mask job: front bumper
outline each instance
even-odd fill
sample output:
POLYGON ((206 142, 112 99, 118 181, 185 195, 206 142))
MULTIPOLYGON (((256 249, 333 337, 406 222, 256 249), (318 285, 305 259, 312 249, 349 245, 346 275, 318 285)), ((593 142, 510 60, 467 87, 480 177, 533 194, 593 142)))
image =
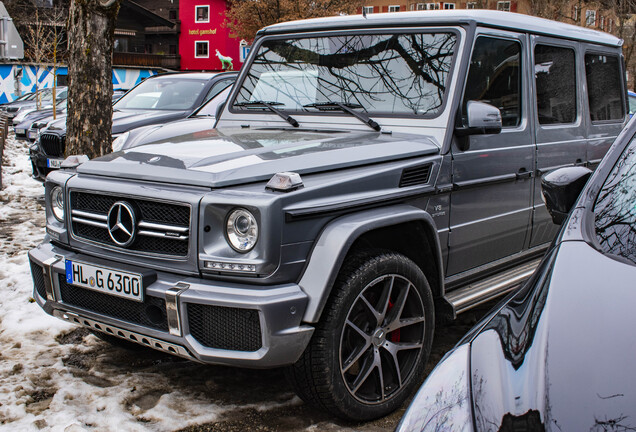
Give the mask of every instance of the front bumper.
POLYGON ((298 359, 308 344, 314 328, 301 323, 308 298, 295 283, 267 287, 222 283, 194 277, 181 277, 173 273, 151 271, 73 252, 45 243, 29 252, 34 284, 34 299, 48 313, 64 320, 160 350, 205 363, 258 368, 268 368, 292 364, 298 359), (145 302, 140 303, 69 285, 65 282, 65 259, 143 274, 145 283, 145 302), (247 337, 251 342, 245 343, 247 337))
POLYGON ((40 182, 44 182, 48 174, 52 171, 59 169, 54 167, 49 167, 49 159, 56 161, 60 164, 65 159, 61 157, 49 157, 45 154, 40 145, 37 143, 32 144, 29 151, 29 155, 32 166, 32 177, 40 182))

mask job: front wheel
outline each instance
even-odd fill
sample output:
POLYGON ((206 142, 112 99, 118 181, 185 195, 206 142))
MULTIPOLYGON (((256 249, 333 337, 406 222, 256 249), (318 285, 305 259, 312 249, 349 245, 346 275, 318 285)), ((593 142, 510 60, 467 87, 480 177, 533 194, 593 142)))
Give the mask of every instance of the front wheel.
POLYGON ((409 396, 423 378, 423 371, 430 352, 434 329, 434 308, 430 287, 422 271, 409 259, 403 255, 389 252, 382 252, 372 255, 368 253, 355 255, 345 263, 337 279, 329 300, 309 345, 299 360, 287 371, 293 386, 303 400, 323 408, 342 418, 358 421, 366 421, 386 415, 399 407, 409 396))

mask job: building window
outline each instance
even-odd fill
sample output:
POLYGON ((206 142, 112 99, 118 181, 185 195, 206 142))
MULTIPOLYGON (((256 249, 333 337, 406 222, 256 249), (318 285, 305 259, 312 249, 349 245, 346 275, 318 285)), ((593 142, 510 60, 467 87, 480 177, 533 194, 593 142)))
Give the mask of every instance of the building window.
POLYGON ((572 12, 572 18, 574 22, 574 23, 578 24, 580 21, 580 7, 578 6, 574 6, 572 12))
POLYGON ((509 1, 498 1, 497 4, 497 10, 502 11, 507 11, 509 12, 511 8, 511 2, 509 1))
POLYGON ((443 4, 444 8, 445 9, 449 10, 450 9, 455 9, 455 3, 445 3, 443 4))
POLYGON ((195 7, 196 13, 196 19, 195 19, 197 23, 209 23, 209 6, 205 5, 207 6, 197 6, 195 7))
POLYGON ((417 6, 417 10, 439 10, 440 8, 440 3, 418 3, 417 6))
POLYGON ((373 13, 374 9, 374 7, 372 6, 363 6, 363 14, 369 14, 373 13))
POLYGON ((195 57, 198 58, 209 58, 209 41, 196 41, 195 44, 195 57))
POLYGON ((467 9, 476 9, 476 7, 477 3, 475 2, 468 2, 467 5, 467 9))
POLYGON ((388 12, 399 12, 400 10, 400 6, 398 5, 389 5, 388 10, 388 12))
POLYGON ((177 18, 177 11, 175 10, 169 10, 169 14, 168 18, 171 20, 176 20, 177 18))
POLYGON ((600 30, 605 30, 605 17, 603 16, 599 16, 599 26, 600 30))
POLYGON ((586 26, 592 27, 596 26, 596 11, 594 10, 586 10, 585 19, 586 26))
POLYGON ((612 33, 614 29, 613 27, 614 23, 613 19, 609 18, 611 19, 608 19, 607 31, 610 33, 612 33))

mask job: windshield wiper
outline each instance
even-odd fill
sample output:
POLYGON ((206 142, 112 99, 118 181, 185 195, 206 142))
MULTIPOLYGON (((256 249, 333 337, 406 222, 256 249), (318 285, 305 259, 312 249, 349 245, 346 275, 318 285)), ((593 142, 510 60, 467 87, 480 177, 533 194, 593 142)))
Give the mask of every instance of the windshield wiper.
POLYGON ((327 110, 338 109, 351 115, 355 117, 370 127, 377 131, 381 131, 381 126, 376 122, 364 113, 356 111, 352 108, 362 108, 362 106, 357 104, 346 103, 338 102, 324 102, 320 103, 313 103, 304 105, 304 107, 311 108, 316 108, 320 110, 327 110))
POLYGON ((268 108, 272 112, 278 115, 294 127, 299 127, 299 123, 295 119, 289 115, 277 109, 272 105, 284 105, 283 103, 277 102, 271 102, 259 100, 260 101, 255 101, 241 102, 235 103, 234 106, 262 106, 268 108))

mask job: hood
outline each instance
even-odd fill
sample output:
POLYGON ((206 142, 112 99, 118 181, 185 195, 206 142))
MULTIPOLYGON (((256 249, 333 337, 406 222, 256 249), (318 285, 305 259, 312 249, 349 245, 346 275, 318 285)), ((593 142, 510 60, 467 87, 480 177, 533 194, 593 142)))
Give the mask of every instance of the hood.
POLYGON ((78 166, 78 173, 129 178, 153 181, 216 187, 267 180, 276 172, 293 171, 304 174, 438 153, 439 149, 430 137, 420 135, 386 134, 370 131, 337 132, 281 129, 234 129, 218 130, 205 128, 170 137, 157 142, 110 154, 78 166))
POLYGON ((188 140, 193 140, 203 136, 214 136, 213 127, 215 123, 215 119, 211 117, 193 117, 163 124, 155 124, 132 130, 129 138, 124 147, 126 149, 143 145, 156 143, 169 142, 183 137, 188 140))
POLYGON ((608 430, 604 426, 615 425, 611 430, 633 430, 636 426, 636 343, 634 337, 636 317, 632 310, 636 299, 636 267, 620 262, 600 253, 583 241, 569 241, 561 244, 556 254, 546 259, 532 282, 526 285, 508 302, 471 343, 471 372, 473 405, 477 430, 534 430, 592 431, 608 430))
POLYGON ((189 113, 189 111, 156 110, 151 111, 145 110, 121 110, 113 109, 113 125, 112 134, 119 134, 127 131, 131 129, 152 124, 163 123, 169 122, 186 117, 189 113))
MULTIPOLYGON (((112 134, 120 134, 132 129, 149 125, 154 124, 171 122, 186 117, 189 111, 167 111, 163 110, 149 111, 125 110, 114 110, 113 115, 113 121, 112 134)), ((66 119, 59 116, 59 120, 50 125, 47 131, 60 135, 66 134, 66 119)))

